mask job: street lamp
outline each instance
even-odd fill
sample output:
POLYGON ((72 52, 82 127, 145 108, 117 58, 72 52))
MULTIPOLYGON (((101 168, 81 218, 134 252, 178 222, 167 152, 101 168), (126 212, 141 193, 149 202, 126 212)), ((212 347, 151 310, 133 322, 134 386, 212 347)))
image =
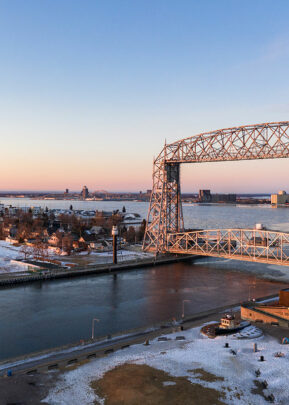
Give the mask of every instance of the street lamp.
POLYGON ((93 318, 92 323, 92 334, 91 338, 94 339, 94 326, 95 322, 99 322, 100 320, 96 318, 93 318))
POLYGON ((187 302, 188 303, 192 301, 190 300, 183 300, 182 303, 182 318, 184 318, 185 314, 185 305, 183 305, 187 302))
POLYGON ((256 284, 252 284, 254 285, 250 285, 249 288, 249 301, 251 301, 251 289, 256 287, 256 284))
POLYGON ((113 244, 113 264, 117 264, 117 242, 118 230, 117 226, 113 226, 112 228, 113 244))

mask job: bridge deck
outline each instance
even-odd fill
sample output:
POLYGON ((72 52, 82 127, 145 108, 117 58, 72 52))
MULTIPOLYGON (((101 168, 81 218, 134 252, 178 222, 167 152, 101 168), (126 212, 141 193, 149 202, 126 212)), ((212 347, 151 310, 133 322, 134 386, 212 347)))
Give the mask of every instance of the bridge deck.
POLYGON ((171 253, 190 254, 227 258, 230 259, 284 265, 289 266, 289 233, 278 232, 265 230, 247 229, 214 229, 212 230, 205 230, 189 232, 171 233, 167 234, 167 242, 166 251, 171 253))

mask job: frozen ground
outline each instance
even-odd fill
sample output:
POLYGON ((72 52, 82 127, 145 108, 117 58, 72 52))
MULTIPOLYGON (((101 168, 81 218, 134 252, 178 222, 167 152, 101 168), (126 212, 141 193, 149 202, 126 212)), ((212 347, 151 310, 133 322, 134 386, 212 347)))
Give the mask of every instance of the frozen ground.
MULTIPOLYGON (((16 272, 23 272, 24 268, 14 263, 9 262, 15 259, 22 259, 25 257, 21 251, 21 246, 16 246, 12 245, 6 241, 0 240, 0 274, 16 272)), ((95 262, 99 264, 103 263, 112 262, 112 252, 103 252, 99 253, 95 252, 90 252, 89 256, 86 252, 70 256, 67 256, 67 260, 63 262, 63 256, 56 255, 52 252, 50 252, 51 259, 59 260, 63 265, 68 264, 65 262, 73 262, 73 258, 83 257, 88 257, 91 263, 95 262)), ((152 254, 142 252, 125 250, 120 250, 118 253, 118 258, 119 262, 124 261, 131 260, 135 260, 152 257, 152 254)))
POLYGON ((163 370, 173 376, 186 376, 190 381, 225 392, 226 396, 225 403, 233 405, 250 405, 269 404, 263 396, 251 393, 255 387, 254 380, 267 381, 268 387, 263 391, 264 395, 274 394, 276 404, 284 405, 289 403, 288 369, 289 351, 289 345, 281 345, 272 338, 263 336, 255 339, 244 339, 240 340, 233 337, 219 337, 215 339, 210 339, 200 334, 200 327, 183 332, 167 335, 168 341, 160 342, 154 339, 149 346, 135 345, 106 357, 95 360, 72 371, 65 373, 60 381, 50 392, 45 401, 52 405, 68 404, 72 405, 87 404, 95 404, 94 400, 99 400, 90 386, 92 380, 100 379, 106 372, 115 367, 125 363, 145 364, 155 368, 163 370), (224 377, 224 381, 207 382, 202 380, 198 374, 194 374, 192 370, 201 368, 220 377, 224 377), (180 341, 174 340, 177 335, 185 336, 186 340, 180 341), (253 342, 258 344, 258 353, 253 353, 253 342), (275 352, 282 352, 285 357, 274 357, 275 352), (259 362, 260 355, 264 356, 265 362, 259 362), (261 373, 258 378, 254 372, 259 369, 261 373), (229 343, 229 348, 224 347, 225 342, 229 343), (235 356, 230 350, 236 351, 235 356))
POLYGON ((22 253, 20 251, 20 247, 17 247, 5 241, 1 240, 0 241, 0 273, 21 272, 23 272, 23 267, 15 265, 10 263, 11 260, 24 257, 22 253))
MULTIPOLYGON (((150 253, 147 253, 139 251, 122 250, 118 250, 118 259, 123 260, 132 260, 148 258, 154 257, 154 254, 150 253)), ((113 256, 113 252, 91 252, 90 254, 94 256, 96 256, 100 258, 110 258, 113 256)))

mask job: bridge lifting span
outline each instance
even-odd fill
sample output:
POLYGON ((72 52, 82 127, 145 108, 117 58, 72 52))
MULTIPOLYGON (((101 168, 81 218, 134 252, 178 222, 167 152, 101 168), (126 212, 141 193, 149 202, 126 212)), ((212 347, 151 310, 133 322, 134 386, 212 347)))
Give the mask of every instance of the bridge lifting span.
MULTIPOLYGON (((283 121, 223 129, 194 136, 169 144, 165 144, 161 152, 154 161, 153 170, 153 185, 143 246, 143 250, 158 253, 170 252, 177 253, 193 253, 192 248, 185 242, 195 238, 195 232, 185 232, 181 200, 180 177, 180 163, 224 162, 230 161, 285 158, 289 158, 289 122, 283 121)), ((222 256, 221 248, 222 244, 215 250, 210 250, 210 242, 206 242, 208 247, 206 255, 222 256)), ((279 247, 282 251, 281 258, 283 255, 283 241, 287 240, 289 234, 280 233, 279 247)), ((197 242, 194 249, 200 254, 205 248, 197 242)), ((243 255, 249 257, 243 248, 237 254, 233 255, 236 259, 243 255)), ((218 230, 218 232, 232 232, 238 230, 218 230)), ((254 260, 262 261, 257 252, 254 260)), ((271 260, 269 251, 266 261, 271 260)), ((269 240, 276 240, 269 235, 269 240)), ((245 246, 242 241, 239 246, 245 246)), ((269 243, 267 250, 272 247, 269 243)), ((272 259, 276 264, 277 259, 272 259)), ((207 233, 208 241, 210 239, 207 233)))

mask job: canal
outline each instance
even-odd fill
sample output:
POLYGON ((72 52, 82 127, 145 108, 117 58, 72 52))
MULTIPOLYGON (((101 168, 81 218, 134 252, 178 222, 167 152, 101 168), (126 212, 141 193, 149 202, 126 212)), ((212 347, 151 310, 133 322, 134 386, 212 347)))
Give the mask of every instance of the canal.
POLYGON ((140 327, 181 316, 183 300, 191 300, 185 303, 185 311, 187 315, 246 300, 254 295, 255 298, 272 294, 289 285, 257 279, 255 275, 236 271, 236 265, 233 270, 228 264, 208 265, 206 259, 197 263, 187 262, 165 265, 106 275, 85 277, 74 279, 34 283, 0 290, 0 360, 79 341, 90 337, 92 319, 97 318, 101 321, 96 324, 95 336, 102 336, 133 328, 140 327))

